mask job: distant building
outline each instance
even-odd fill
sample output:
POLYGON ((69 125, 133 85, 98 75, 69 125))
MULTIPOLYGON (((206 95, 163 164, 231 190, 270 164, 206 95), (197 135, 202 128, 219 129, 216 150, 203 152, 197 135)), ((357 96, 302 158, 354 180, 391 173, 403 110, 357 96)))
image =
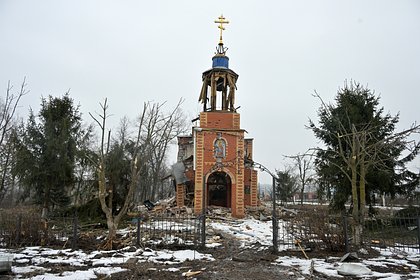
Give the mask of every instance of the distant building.
MULTIPOLYGON (((304 187, 306 188, 305 189, 303 193, 303 201, 306 202, 313 202, 318 201, 317 185, 308 185, 304 187)), ((297 202, 301 200, 301 192, 299 191, 294 194, 293 199, 297 202)))
POLYGON ((203 82, 199 100, 203 105, 203 109, 198 118, 199 125, 192 128, 192 134, 178 137, 178 162, 174 166, 173 171, 175 179, 177 192, 176 199, 179 206, 184 205, 185 199, 190 197, 193 201, 195 213, 201 213, 204 205, 211 205, 227 207, 231 208, 232 216, 240 218, 244 216, 245 206, 257 206, 257 171, 251 167, 253 148, 253 139, 244 139, 245 130, 240 127, 240 116, 235 107, 235 95, 238 76, 233 70, 229 69, 229 59, 226 55, 226 49, 223 44, 222 37, 223 24, 229 23, 221 16, 217 22, 221 32, 216 54, 212 58, 212 68, 206 71, 202 75, 203 82))

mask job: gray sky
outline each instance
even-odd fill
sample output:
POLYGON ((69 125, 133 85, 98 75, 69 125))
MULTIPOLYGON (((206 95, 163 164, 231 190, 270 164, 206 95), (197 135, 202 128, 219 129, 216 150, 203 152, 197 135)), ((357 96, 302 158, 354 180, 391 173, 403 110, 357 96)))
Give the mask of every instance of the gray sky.
MULTIPOLYGON (((240 106, 241 124, 254 139, 254 159, 272 170, 283 167, 285 163, 283 156, 306 152, 307 148, 319 145, 309 130, 305 129, 309 118, 316 120, 316 113, 320 104, 312 95, 314 89, 328 102, 332 101, 339 87, 343 85, 345 79, 358 81, 381 95, 381 105, 392 114, 400 113, 400 129, 407 128, 413 121, 419 121, 420 43, 420 1, 315 0, 309 1, 217 1, 180 0, 176 1, 129 1, 80 0, 64 1, 0 0, 0 89, 3 96, 9 79, 17 88, 25 75, 31 92, 21 102, 20 115, 25 116, 30 106, 38 113, 41 96, 62 96, 69 88, 73 99, 80 104, 85 119, 89 122, 88 112, 99 111, 99 103, 108 98, 114 124, 123 116, 134 117, 138 115, 144 101, 168 102, 168 111, 181 98, 185 99, 183 108, 189 119, 195 118, 202 108, 198 101, 202 73, 211 67, 211 59, 218 41, 218 29, 213 21, 222 13, 230 22, 224 33, 225 46, 229 47, 230 67, 239 75, 236 105, 240 106)), ((420 161, 417 157, 413 168, 420 168, 420 161)), ((261 182, 269 182, 269 177, 262 175, 261 182)))

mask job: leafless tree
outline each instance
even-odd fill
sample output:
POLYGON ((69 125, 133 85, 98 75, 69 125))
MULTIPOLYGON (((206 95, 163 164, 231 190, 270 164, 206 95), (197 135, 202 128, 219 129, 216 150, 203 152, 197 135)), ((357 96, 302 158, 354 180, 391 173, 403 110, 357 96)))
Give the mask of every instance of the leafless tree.
POLYGON ((287 157, 292 159, 298 171, 298 178, 300 186, 300 204, 302 205, 303 203, 305 187, 310 183, 313 181, 314 175, 311 171, 313 168, 313 154, 306 153, 302 154, 296 154, 298 155, 288 156, 287 157))
POLYGON ((163 106, 166 103, 158 104, 147 104, 147 110, 142 128, 142 133, 148 140, 150 154, 147 164, 148 176, 143 176, 140 181, 144 182, 139 193, 139 201, 150 199, 163 198, 165 192, 165 183, 161 179, 167 176, 168 171, 164 166, 166 159, 169 145, 175 140, 178 135, 186 132, 186 127, 185 118, 180 108, 183 101, 182 98, 171 112, 167 113, 163 112, 163 106))
POLYGON ((0 201, 2 201, 7 191, 8 185, 14 185, 14 179, 10 172, 13 161, 12 159, 13 155, 13 145, 12 141, 13 130, 16 129, 16 111, 20 101, 23 96, 30 92, 27 89, 26 78, 24 78, 20 87, 15 93, 13 87, 9 81, 7 86, 6 93, 4 100, 0 100, 0 175, 0 201))
MULTIPOLYGON (((103 247, 109 249, 113 247, 113 243, 115 239, 117 230, 122 217, 127 213, 128 207, 132 200, 138 181, 140 168, 139 167, 141 154, 140 153, 140 131, 138 134, 131 163, 131 180, 128 191, 121 209, 116 213, 113 212, 113 196, 112 189, 108 187, 107 182, 106 166, 107 162, 106 159, 109 148, 111 131, 106 131, 106 123, 108 116, 108 108, 107 99, 105 99, 104 103, 100 104, 102 111, 99 115, 99 117, 96 117, 91 114, 90 115, 98 125, 101 131, 101 135, 98 159, 95 162, 97 168, 98 178, 98 195, 102 210, 106 216, 108 229, 108 235, 106 239, 106 242, 103 247)), ((144 119, 144 112, 140 122, 140 127, 144 119)))
MULTIPOLYGON (((98 175, 98 195, 102 210, 105 213, 109 232, 104 247, 111 248, 116 235, 116 231, 122 218, 127 212, 136 192, 140 189, 140 193, 145 197, 149 196, 155 197, 157 183, 162 177, 160 177, 163 164, 169 143, 182 131, 182 115, 180 111, 181 100, 172 112, 166 115, 161 112, 162 106, 158 104, 144 103, 143 109, 137 123, 137 131, 136 136, 124 135, 124 138, 131 138, 123 141, 128 143, 130 158, 130 180, 123 204, 118 211, 114 212, 113 202, 114 190, 113 186, 110 186, 107 180, 107 157, 109 150, 111 138, 111 132, 106 130, 106 121, 108 117, 108 106, 106 98, 104 103, 100 105, 102 110, 100 114, 96 117, 90 114, 101 130, 101 139, 98 158, 95 162, 98 175)), ((126 125, 122 129, 125 134, 127 130, 126 125)))

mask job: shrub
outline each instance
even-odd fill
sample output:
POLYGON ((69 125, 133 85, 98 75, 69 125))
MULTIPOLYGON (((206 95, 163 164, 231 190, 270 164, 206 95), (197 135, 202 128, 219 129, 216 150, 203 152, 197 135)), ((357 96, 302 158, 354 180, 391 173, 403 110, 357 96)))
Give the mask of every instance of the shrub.
POLYGON ((342 223, 343 219, 342 217, 329 215, 328 211, 311 211, 313 212, 308 212, 302 215, 297 216, 295 221, 289 230, 303 245, 312 249, 324 249, 335 252, 345 251, 345 237, 342 223))

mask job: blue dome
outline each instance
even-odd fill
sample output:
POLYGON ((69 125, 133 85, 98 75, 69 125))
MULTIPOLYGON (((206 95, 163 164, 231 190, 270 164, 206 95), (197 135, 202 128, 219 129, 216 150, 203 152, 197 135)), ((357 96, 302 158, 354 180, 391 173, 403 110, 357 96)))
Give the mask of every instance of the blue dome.
POLYGON ((213 63, 212 64, 212 68, 224 68, 228 69, 229 67, 229 58, 226 56, 219 56, 217 55, 212 58, 213 63))

